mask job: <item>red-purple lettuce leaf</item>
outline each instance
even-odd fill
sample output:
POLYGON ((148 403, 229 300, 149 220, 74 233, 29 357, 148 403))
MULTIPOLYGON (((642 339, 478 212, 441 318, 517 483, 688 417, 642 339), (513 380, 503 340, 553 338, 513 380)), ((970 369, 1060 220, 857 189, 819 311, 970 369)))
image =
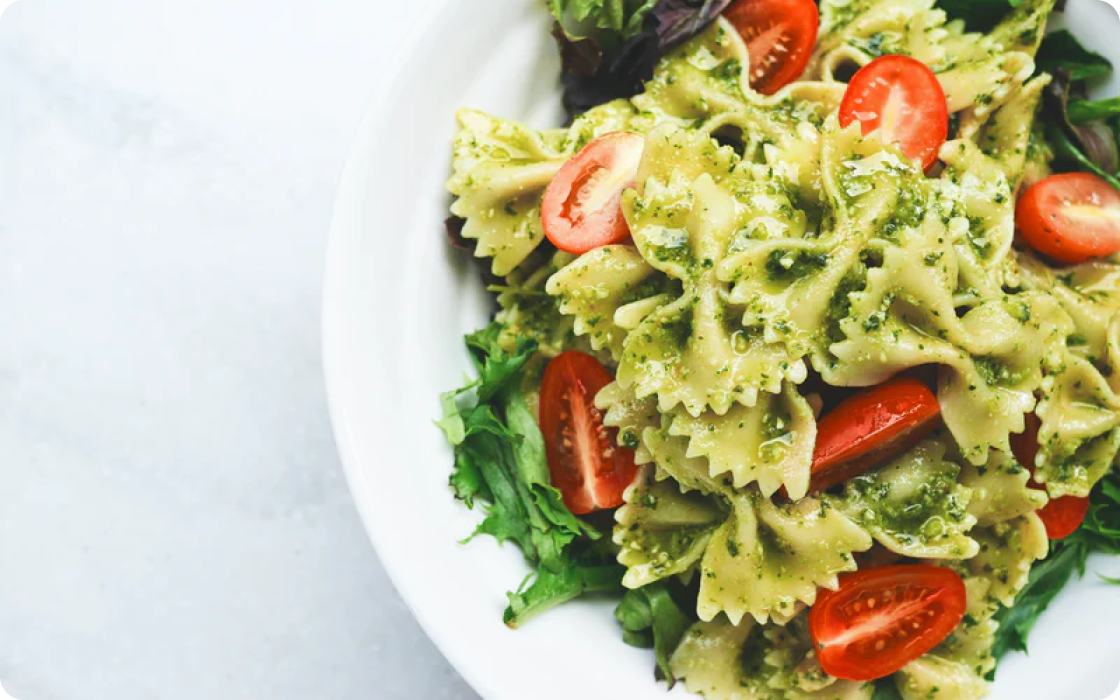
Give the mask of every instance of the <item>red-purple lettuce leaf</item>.
POLYGON ((621 97, 630 97, 641 91, 644 82, 651 78, 658 59, 668 51, 700 33, 730 4, 732 0, 660 0, 644 18, 641 30, 627 37, 609 33, 584 38, 574 37, 561 26, 554 27, 553 34, 557 41, 562 59, 563 104, 572 117, 593 107, 621 97))

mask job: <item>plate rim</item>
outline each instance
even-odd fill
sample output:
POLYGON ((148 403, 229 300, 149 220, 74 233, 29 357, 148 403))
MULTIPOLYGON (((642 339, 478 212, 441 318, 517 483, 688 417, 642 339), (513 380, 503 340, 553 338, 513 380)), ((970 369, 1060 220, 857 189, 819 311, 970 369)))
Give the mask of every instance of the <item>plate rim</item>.
MULTIPOLYGON (((349 490, 364 529, 391 584, 425 634, 461 678, 484 700, 507 700, 500 682, 483 674, 480 668, 469 661, 470 651, 427 612, 418 592, 402 585, 404 567, 388 544, 392 531, 379 517, 366 496, 370 480, 364 470, 352 436, 350 412, 341 392, 335 389, 343 379, 340 369, 344 352, 339 346, 343 337, 338 324, 346 320, 339 301, 345 286, 339 273, 351 237, 340 222, 345 208, 361 189, 355 186, 362 170, 362 156, 379 137, 394 105, 387 97, 401 90, 405 72, 412 57, 422 45, 426 36, 440 26, 440 17, 456 4, 453 0, 437 0, 426 4, 413 20, 387 64, 350 140, 348 153, 333 200, 324 259, 320 306, 320 348, 328 411, 332 432, 349 490)), ((1120 0, 1098 0, 1114 9, 1120 16, 1120 0)), ((1120 699, 1120 689, 1112 698, 1120 699)))
POLYGON ((331 272, 339 268, 344 252, 341 213, 360 175, 360 156, 381 131, 380 124, 387 120, 392 104, 387 98, 400 88, 409 59, 422 44, 425 37, 435 26, 439 17, 454 0, 438 0, 428 3, 406 32, 403 39, 392 55, 379 87, 373 91, 349 145, 348 155, 333 199, 324 260, 320 313, 320 348, 328 414, 336 449, 339 455, 349 492, 366 534, 390 583, 429 640, 471 689, 485 700, 499 697, 492 682, 473 670, 460 649, 425 612, 414 593, 400 583, 402 568, 389 562, 391 548, 383 544, 387 530, 375 522, 375 509, 363 502, 366 482, 352 439, 348 411, 339 392, 333 389, 339 377, 340 352, 334 348, 341 338, 335 327, 339 305, 335 301, 343 291, 340 276, 331 272))

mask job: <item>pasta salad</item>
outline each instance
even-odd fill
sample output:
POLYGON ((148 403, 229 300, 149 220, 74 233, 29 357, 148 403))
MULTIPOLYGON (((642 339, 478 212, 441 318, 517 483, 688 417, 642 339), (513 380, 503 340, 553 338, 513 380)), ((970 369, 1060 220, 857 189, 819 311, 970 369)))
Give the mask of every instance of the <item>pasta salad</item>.
POLYGON ((476 532, 518 545, 535 573, 510 595, 504 621, 512 627, 579 596, 613 596, 623 641, 652 649, 658 677, 714 700, 973 700, 983 696, 1003 654, 1025 648, 1030 626, 1093 551, 1120 552, 1120 480, 1112 475, 1120 447, 1120 168, 1117 155, 1118 100, 1089 101, 1084 88, 1112 67, 1066 32, 1046 33, 1056 0, 958 2, 921 0, 551 0, 570 124, 543 130, 467 108, 459 111, 451 180, 451 242, 471 252, 497 302, 493 322, 466 339, 478 376, 443 397, 441 426, 455 450, 452 491, 485 515, 476 532))

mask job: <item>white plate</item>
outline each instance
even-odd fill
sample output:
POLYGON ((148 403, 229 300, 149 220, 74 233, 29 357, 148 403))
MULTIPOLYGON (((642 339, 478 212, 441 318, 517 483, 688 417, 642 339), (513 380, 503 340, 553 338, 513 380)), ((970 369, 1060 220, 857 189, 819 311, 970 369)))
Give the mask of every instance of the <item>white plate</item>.
MULTIPOLYGON (((486 537, 464 547, 456 542, 471 532, 479 517, 454 500, 447 486, 452 454, 432 421, 439 413, 438 393, 459 386, 469 364, 460 337, 487 323, 488 301, 472 267, 445 243, 442 224, 449 199, 442 186, 448 175, 455 109, 469 105, 543 127, 561 123, 557 61, 542 0, 448 0, 433 2, 386 79, 385 87, 364 120, 339 192, 329 245, 324 304, 324 354, 331 410, 338 443, 356 502, 384 566, 426 631, 463 676, 487 700, 664 700, 665 689, 654 682, 652 654, 623 645, 609 602, 568 604, 515 632, 503 626, 504 592, 517 586, 528 570, 515 547, 499 547, 486 537)), ((1090 575, 1066 593, 1040 623, 1032 639, 1032 656, 1006 659, 992 697, 996 700, 1099 700, 1114 690, 1120 680, 1120 593, 1090 575)), ((1081 36, 1120 66, 1120 27, 1115 12, 1098 0, 1069 0, 1069 21, 1081 36)), ((1120 562, 1094 561, 1094 570, 1120 574, 1120 562)))

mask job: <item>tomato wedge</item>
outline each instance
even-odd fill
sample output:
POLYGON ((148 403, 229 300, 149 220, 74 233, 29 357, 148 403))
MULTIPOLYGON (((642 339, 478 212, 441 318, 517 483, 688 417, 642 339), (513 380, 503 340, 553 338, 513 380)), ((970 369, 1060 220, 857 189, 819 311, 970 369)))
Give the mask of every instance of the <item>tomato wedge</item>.
MULTIPOLYGON (((1037 512, 1046 528, 1048 538, 1052 540, 1064 539, 1074 533, 1082 524, 1090 506, 1090 498, 1069 496, 1052 499, 1041 509, 1037 512)), ((1039 418, 1034 414, 1030 414, 1025 417, 1026 425, 1024 432, 1010 435, 1012 453, 1018 462, 1029 470, 1033 476, 1036 470, 1035 460, 1039 449, 1038 435, 1041 426, 1039 418)))
POLYGON ((815 0, 737 0, 723 14, 735 27, 747 45, 749 56, 748 77, 751 88, 764 95, 771 95, 801 76, 809 62, 816 42, 819 28, 819 12, 815 0))
POLYGON ((1047 535, 1050 540, 1059 540, 1067 538, 1076 532, 1082 525, 1088 513, 1091 503, 1089 498, 1070 496, 1066 496, 1055 499, 1051 499, 1049 503, 1037 512, 1046 529, 1047 535))
POLYGON ((1101 177, 1088 173, 1067 173, 1048 177, 1032 186, 1019 200, 1016 211, 1016 224, 1023 237, 1033 249, 1061 263, 1076 263, 1120 252, 1120 192, 1101 177))
POLYGON ((594 405, 594 396, 614 378, 594 357, 578 351, 567 351, 553 359, 546 368, 541 388, 540 419, 553 486, 559 489, 569 510, 580 515, 603 509, 615 508, 623 504, 623 493, 636 477, 638 469, 634 462, 634 451, 617 446, 617 429, 604 427, 602 414, 594 405))
POLYGON ((858 681, 870 681, 891 675, 937 646, 960 624, 966 610, 966 589, 960 576, 950 569, 929 565, 898 565, 841 575, 838 591, 821 590, 809 616, 810 631, 816 645, 819 662, 824 671, 835 678, 858 681))
POLYGON ((940 406, 934 394, 919 380, 909 377, 896 377, 881 385, 864 390, 847 398, 818 422, 812 469, 810 492, 827 490, 865 472, 914 446, 936 427, 940 414, 940 406))
POLYGON ((621 243, 629 238, 630 232, 621 208, 621 197, 624 190, 633 187, 645 142, 642 136, 627 132, 612 132, 596 138, 562 166, 546 189, 542 204, 542 222, 545 235, 559 250, 578 255, 608 244, 621 243))
POLYGON ((884 143, 898 143, 906 156, 921 163, 926 171, 937 161, 938 153, 948 136, 949 116, 945 94, 935 74, 923 63, 911 57, 892 55, 876 59, 859 70, 850 81, 840 106, 839 123, 845 128, 858 119, 861 123, 864 137, 879 129, 884 143))

